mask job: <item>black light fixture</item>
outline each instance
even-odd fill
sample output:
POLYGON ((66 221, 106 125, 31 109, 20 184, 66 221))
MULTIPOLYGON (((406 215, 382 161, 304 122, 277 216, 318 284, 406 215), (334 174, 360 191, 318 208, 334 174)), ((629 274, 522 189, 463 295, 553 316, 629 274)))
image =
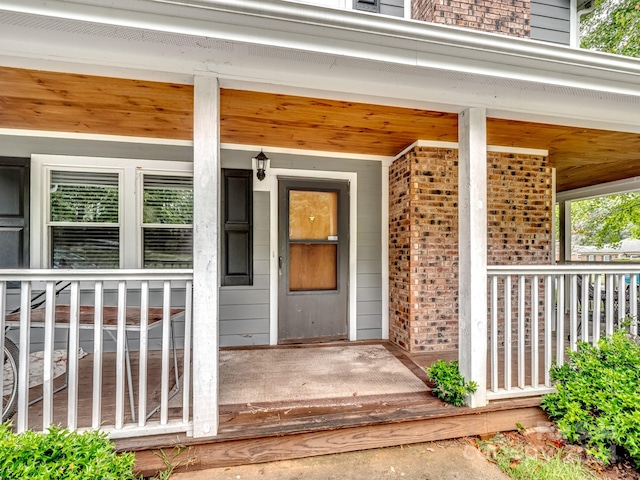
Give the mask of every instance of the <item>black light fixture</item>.
POLYGON ((266 175, 265 172, 267 164, 269 158, 264 154, 262 150, 254 159, 256 166, 257 173, 256 174, 259 181, 263 181, 266 175))

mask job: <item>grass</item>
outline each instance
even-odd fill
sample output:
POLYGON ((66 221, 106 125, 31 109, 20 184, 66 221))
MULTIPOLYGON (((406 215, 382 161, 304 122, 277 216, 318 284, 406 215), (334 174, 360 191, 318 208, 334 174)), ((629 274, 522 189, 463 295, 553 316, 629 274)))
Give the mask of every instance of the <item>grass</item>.
POLYGON ((501 470, 514 479, 531 480, 597 480, 597 476, 592 471, 585 467, 580 459, 565 455, 560 450, 551 456, 534 449, 528 449, 522 445, 512 445, 499 435, 488 441, 479 441, 478 444, 481 451, 497 464, 501 470))

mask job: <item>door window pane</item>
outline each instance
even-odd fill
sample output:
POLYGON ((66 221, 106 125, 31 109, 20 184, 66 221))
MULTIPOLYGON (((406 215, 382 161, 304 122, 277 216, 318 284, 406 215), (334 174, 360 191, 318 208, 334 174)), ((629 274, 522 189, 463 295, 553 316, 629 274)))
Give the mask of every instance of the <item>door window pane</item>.
POLYGON ((337 240, 338 230, 338 192, 303 191, 291 190, 289 194, 289 240, 337 240))
POLYGON ((337 244, 290 244, 289 269, 290 267, 289 286, 290 291, 298 291, 337 290, 337 244))

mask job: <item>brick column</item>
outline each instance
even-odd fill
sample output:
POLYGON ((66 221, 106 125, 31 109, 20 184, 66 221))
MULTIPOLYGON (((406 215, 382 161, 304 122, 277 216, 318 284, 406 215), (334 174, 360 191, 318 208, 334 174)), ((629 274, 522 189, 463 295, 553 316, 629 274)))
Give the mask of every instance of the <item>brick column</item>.
MULTIPOLYGON (((389 175, 389 339, 409 352, 458 350, 458 149, 417 146, 392 164, 389 175)), ((552 232, 552 174, 545 157, 488 151, 487 156, 487 263, 496 265, 517 264, 549 264, 551 260, 552 232)))

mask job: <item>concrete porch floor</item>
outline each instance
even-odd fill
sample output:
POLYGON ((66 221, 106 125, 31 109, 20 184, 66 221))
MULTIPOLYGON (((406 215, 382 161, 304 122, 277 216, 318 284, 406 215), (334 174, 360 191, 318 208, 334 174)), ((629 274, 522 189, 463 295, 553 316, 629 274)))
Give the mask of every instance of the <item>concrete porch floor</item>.
MULTIPOLYGON (((546 416, 539 408, 539 397, 493 402, 487 407, 476 409, 452 407, 435 398, 429 390, 415 392, 339 397, 326 396, 293 402, 283 400, 252 403, 220 404, 219 433, 216 437, 194 439, 185 435, 176 435, 117 440, 117 449, 135 451, 139 472, 150 476, 163 466, 160 458, 152 452, 162 449, 168 454, 175 445, 185 446, 186 450, 177 460, 191 458, 190 471, 214 467, 226 467, 394 446, 449 439, 516 429, 516 421, 526 426, 534 426, 540 421, 546 421, 546 416)), ((456 352, 410 355, 387 341, 364 341, 339 344, 344 348, 371 345, 381 346, 399 360, 403 367, 425 386, 428 382, 424 368, 439 358, 456 359, 456 352)), ((311 358, 322 349, 336 344, 276 347, 257 347, 249 350, 298 349, 311 358)), ((327 389, 331 392, 330 377, 326 377, 327 389)), ((219 389, 226 388, 223 381, 219 389)))

